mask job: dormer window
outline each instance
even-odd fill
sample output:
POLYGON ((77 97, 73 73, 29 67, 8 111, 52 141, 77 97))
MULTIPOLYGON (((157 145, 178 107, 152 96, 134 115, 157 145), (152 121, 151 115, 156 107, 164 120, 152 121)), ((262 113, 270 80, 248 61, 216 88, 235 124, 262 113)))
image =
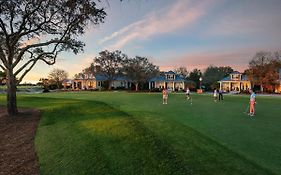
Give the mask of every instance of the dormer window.
POLYGON ((236 80, 237 81, 241 80, 241 74, 231 74, 230 77, 231 75, 231 80, 236 80))
POLYGON ((174 80, 175 79, 175 75, 173 75, 167 74, 166 77, 167 80, 174 80))

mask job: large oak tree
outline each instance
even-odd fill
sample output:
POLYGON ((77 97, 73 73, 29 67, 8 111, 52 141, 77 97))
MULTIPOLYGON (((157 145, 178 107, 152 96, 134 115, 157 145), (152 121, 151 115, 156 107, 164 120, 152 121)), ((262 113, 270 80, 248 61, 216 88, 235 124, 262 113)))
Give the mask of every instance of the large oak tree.
POLYGON ((2 69, 6 73, 7 79, 7 106, 9 115, 13 115, 17 113, 16 94, 16 86, 34 66, 38 61, 42 61, 49 65, 51 65, 55 63, 58 54, 63 51, 72 51, 76 53, 83 50, 84 43, 79 41, 78 37, 85 33, 86 27, 91 23, 95 25, 102 23, 106 15, 104 9, 98 6, 99 0, 0 0, 0 70, 2 69))
POLYGON ((49 80, 49 81, 54 83, 59 90, 62 85, 62 82, 68 78, 68 74, 65 70, 61 69, 56 69, 58 68, 54 69, 50 72, 48 76, 49 80))
POLYGON ((140 83, 144 83, 147 82, 153 77, 157 76, 159 73, 159 67, 150 62, 149 61, 146 57, 135 56, 137 57, 133 58, 132 58, 125 60, 124 65, 124 73, 127 78, 134 83, 135 87, 135 91, 138 91, 139 85, 140 83))
POLYGON ((261 51, 256 53, 249 63, 249 67, 250 68, 245 71, 248 76, 250 80, 254 85, 258 85, 261 87, 261 91, 264 91, 265 86, 266 88, 270 87, 271 90, 274 90, 276 85, 279 84, 279 70, 281 67, 281 61, 280 52, 276 52, 274 53, 261 51))
POLYGON ((105 50, 100 52, 98 57, 95 57, 93 62, 89 68, 91 72, 91 67, 93 68, 95 74, 98 74, 104 76, 108 82, 108 90, 111 90, 112 86, 111 86, 113 81, 117 79, 118 77, 122 75, 123 64, 126 59, 127 59, 127 55, 123 54, 120 50, 112 51, 105 50))

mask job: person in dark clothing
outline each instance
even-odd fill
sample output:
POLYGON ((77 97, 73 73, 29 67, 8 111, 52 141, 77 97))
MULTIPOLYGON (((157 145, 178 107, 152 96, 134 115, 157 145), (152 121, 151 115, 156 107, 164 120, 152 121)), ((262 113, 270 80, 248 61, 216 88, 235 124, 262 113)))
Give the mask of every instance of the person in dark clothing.
POLYGON ((219 100, 223 100, 223 92, 220 88, 219 93, 219 100))

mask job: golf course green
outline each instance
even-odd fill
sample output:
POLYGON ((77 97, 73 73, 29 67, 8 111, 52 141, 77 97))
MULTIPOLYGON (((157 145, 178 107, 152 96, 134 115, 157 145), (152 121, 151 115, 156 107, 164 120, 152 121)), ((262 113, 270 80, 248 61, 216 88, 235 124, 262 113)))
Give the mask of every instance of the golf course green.
MULTIPOLYGON (((42 175, 109 174, 193 174, 212 175, 227 174, 248 175, 281 174, 281 98, 273 96, 261 96, 257 95, 256 116, 251 118, 245 112, 250 98, 246 95, 226 95, 223 101, 214 102, 211 95, 205 94, 191 94, 192 102, 185 99, 184 94, 180 93, 170 94, 167 106, 162 104, 162 95, 158 93, 99 92, 62 92, 58 93, 34 94, 18 94, 18 105, 22 107, 35 108, 42 110, 42 115, 36 136, 35 143, 40 165, 40 171, 42 175)), ((0 105, 5 105, 6 97, 3 93, 0 97, 0 105)))

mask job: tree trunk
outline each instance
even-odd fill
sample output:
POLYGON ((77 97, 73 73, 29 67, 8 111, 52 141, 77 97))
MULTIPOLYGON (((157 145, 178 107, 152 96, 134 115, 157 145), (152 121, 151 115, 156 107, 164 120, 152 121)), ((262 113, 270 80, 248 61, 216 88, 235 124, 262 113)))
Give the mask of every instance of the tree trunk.
POLYGON ((7 108, 9 116, 13 116, 18 113, 16 99, 16 83, 17 85, 16 79, 13 73, 13 70, 7 70, 7 108))
POLYGON ((112 88, 112 81, 108 81, 108 90, 110 91, 112 88))
POLYGON ((136 83, 135 86, 135 91, 138 91, 138 87, 139 83, 136 83))

